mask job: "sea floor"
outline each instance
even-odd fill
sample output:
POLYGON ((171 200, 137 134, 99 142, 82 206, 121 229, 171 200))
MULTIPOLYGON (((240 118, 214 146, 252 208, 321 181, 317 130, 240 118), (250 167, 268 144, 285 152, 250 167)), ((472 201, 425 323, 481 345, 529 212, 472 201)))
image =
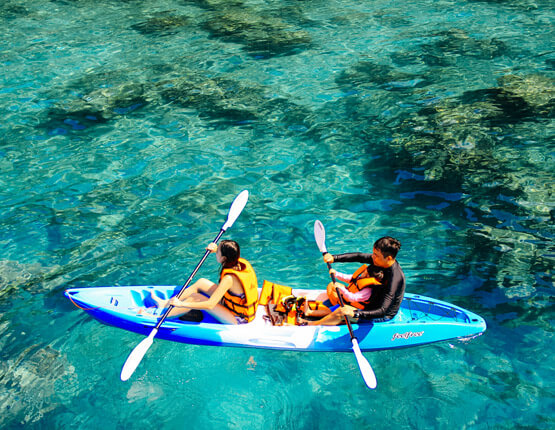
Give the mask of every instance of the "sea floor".
MULTIPOLYGON (((178 0, 8 1, 0 9, 0 114, 0 414, 0 428, 142 428, 399 429, 550 429, 554 427, 553 305, 554 221, 554 6, 547 0, 486 1, 482 0, 339 2, 178 0), (389 234, 403 243, 398 259, 407 277, 407 291, 435 297, 474 311, 487 319, 486 334, 469 342, 447 342, 425 347, 365 354, 377 374, 378 389, 366 389, 352 353, 300 353, 191 346, 156 340, 130 381, 119 381, 121 367, 142 336, 100 324, 72 305, 62 294, 66 288, 108 285, 182 285, 225 220, 230 201, 243 189, 250 190, 249 204, 225 237, 237 240, 260 278, 291 286, 322 288, 329 280, 311 229, 316 218, 324 222, 329 252, 370 251, 374 240, 389 234)), ((198 274, 215 280, 219 267, 211 257, 198 274)), ((341 265, 342 272, 357 266, 341 265)))

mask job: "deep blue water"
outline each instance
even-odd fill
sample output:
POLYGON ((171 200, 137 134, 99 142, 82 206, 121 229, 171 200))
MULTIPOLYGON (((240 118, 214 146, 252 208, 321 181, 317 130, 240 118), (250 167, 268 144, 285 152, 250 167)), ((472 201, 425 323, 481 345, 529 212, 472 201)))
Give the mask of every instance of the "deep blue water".
MULTIPOLYGON (((554 427, 553 297, 554 229, 554 4, 546 0, 406 1, 222 1, 4 0, 0 9, 0 114, 0 428, 214 428, 327 429, 374 428, 549 429, 554 427), (259 277, 295 287, 323 287, 328 277, 311 232, 315 218, 325 223, 330 252, 367 251, 376 238, 389 234, 403 242, 399 260, 408 278, 408 290, 455 303, 484 316, 488 331, 477 339, 403 350, 366 353, 378 377, 378 390, 370 391, 362 384, 353 354, 315 354, 201 347, 156 341, 130 381, 119 381, 121 366, 141 336, 97 323, 66 300, 62 292, 69 287, 109 285, 182 284, 225 219, 230 202, 242 188, 251 191, 250 202, 226 237, 238 240, 259 277)), ((210 259, 198 275, 213 278, 218 266, 210 259)))

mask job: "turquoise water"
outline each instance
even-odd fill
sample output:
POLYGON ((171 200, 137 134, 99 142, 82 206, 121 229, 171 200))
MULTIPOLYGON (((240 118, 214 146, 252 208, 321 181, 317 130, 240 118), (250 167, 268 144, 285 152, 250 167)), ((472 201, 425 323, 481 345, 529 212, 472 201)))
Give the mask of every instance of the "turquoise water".
MULTIPOLYGON (((0 289, 0 428, 223 428, 317 429, 384 428, 546 429, 554 427, 553 304, 554 222, 554 7, 550 1, 315 1, 43 1, 2 2, 0 53, 0 289), (403 242, 399 260, 408 278, 408 290, 455 303, 482 315, 489 325, 486 334, 472 341, 366 354, 378 377, 376 392, 364 387, 352 354, 318 354, 198 347, 156 340, 130 382, 119 381, 121 366, 141 336, 97 323, 62 297, 68 286, 182 284, 222 224, 231 200, 244 188, 251 192, 249 203, 226 237, 238 240, 260 277, 295 287, 323 287, 328 278, 311 233, 314 219, 323 220, 331 252, 366 250, 377 237, 390 234, 403 242)), ((216 263, 209 259, 198 275, 215 278, 216 263)))

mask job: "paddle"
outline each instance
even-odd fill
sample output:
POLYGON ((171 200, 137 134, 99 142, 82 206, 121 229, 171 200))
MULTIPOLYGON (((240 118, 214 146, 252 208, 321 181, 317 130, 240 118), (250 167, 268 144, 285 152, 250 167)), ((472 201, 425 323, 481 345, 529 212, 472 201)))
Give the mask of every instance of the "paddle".
MULTIPOLYGON (((358 341, 353 332, 351 324, 348 317, 344 316, 344 319, 349 331, 352 343, 352 347, 362 376, 367 386, 371 389, 375 389, 377 385, 377 381, 373 370, 367 359, 363 356, 359 346, 358 341)), ((314 225, 314 236, 319 249, 323 255, 327 253, 325 242, 325 230, 323 225, 318 219, 314 225)), ((336 293, 340 302, 340 306, 343 307, 344 303, 343 299, 337 287, 336 288, 336 293)), ((330 274, 333 283, 335 284, 336 280, 334 274, 330 274)), ((328 269, 331 269, 331 264, 327 262, 328 269)))
MULTIPOLYGON (((131 376, 152 344, 153 340, 162 324, 173 308, 171 304, 166 310, 148 337, 141 341, 130 354, 125 363, 122 369, 120 377, 122 381, 128 380, 131 376)), ((229 210, 226 222, 221 228, 219 233, 213 241, 213 243, 217 243, 220 238, 227 229, 231 227, 242 211, 247 202, 249 194, 247 190, 244 190, 235 198, 229 210)), ((208 249, 177 295, 180 296, 182 292, 186 289, 193 278, 210 253, 208 249)))

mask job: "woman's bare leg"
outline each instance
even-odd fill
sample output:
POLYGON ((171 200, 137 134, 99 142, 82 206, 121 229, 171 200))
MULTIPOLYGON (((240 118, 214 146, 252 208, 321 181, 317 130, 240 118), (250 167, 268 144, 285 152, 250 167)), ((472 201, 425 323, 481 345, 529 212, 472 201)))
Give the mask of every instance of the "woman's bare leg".
MULTIPOLYGON (((200 292, 210 295, 214 290, 217 285, 205 278, 201 278, 182 292, 179 296, 179 300, 184 300, 189 297, 193 294, 200 292)), ((151 293, 151 297, 156 303, 158 308, 164 308, 168 307, 170 299, 162 299, 157 296, 153 290, 151 293)))
POLYGON ((306 323, 309 325, 329 325, 331 326, 340 324, 343 320, 343 316, 340 312, 340 308, 339 308, 334 311, 321 319, 317 321, 310 321, 306 323))
MULTIPOLYGON (((218 285, 204 278, 201 278, 188 288, 179 296, 179 300, 183 301, 187 299, 191 301, 199 302, 206 301, 209 296, 214 292, 218 285)), ((235 317, 229 310, 222 305, 218 304, 216 307, 206 311, 209 313, 222 323, 231 324, 237 324, 235 317)), ((191 310, 191 308, 181 307, 173 307, 167 318, 182 316, 191 310)), ((151 295, 158 307, 164 308, 168 307, 170 300, 165 300, 158 297, 151 291, 151 295)))
MULTIPOLYGON (((174 318, 179 317, 189 312, 192 308, 182 307, 173 307, 168 315, 168 318, 174 318)), ((202 302, 207 300, 207 297, 202 294, 198 293, 189 293, 186 298, 190 301, 202 302)), ((169 300, 165 301, 167 308, 169 300)))
MULTIPOLYGON (((237 321, 234 315, 228 309, 218 303, 213 309, 204 310, 209 313, 220 322, 228 324, 237 324, 237 321)), ((167 318, 172 318, 179 317, 186 314, 195 308, 177 307, 173 307, 169 314, 167 318)), ((187 298, 190 302, 203 302, 207 300, 207 298, 204 294, 198 293, 189 294, 187 298)))
POLYGON ((227 324, 238 324, 237 320, 230 310, 219 304, 214 308, 207 311, 209 313, 215 318, 222 323, 227 324))

